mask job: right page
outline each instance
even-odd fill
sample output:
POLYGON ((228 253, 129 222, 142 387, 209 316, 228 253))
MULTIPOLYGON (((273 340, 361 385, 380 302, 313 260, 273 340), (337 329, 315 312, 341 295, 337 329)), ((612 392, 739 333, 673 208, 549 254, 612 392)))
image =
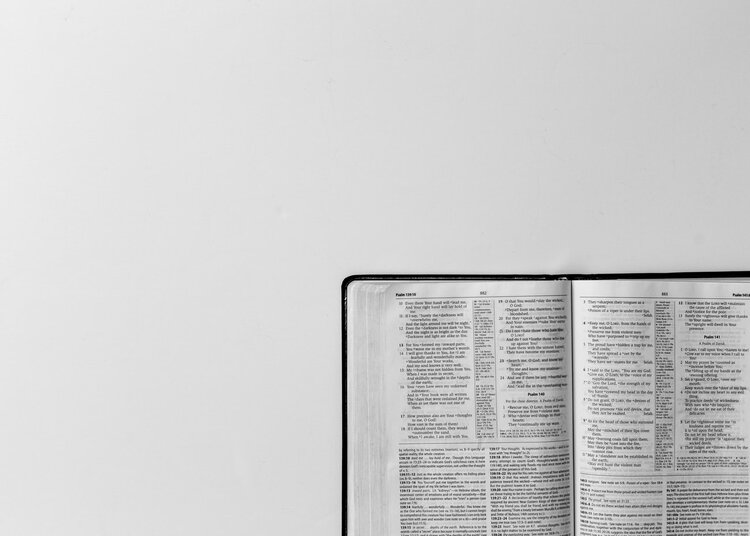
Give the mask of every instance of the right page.
POLYGON ((573 286, 573 336, 576 536, 639 535, 696 535, 707 536, 748 535, 748 402, 750 330, 750 282, 635 280, 574 281, 573 286))

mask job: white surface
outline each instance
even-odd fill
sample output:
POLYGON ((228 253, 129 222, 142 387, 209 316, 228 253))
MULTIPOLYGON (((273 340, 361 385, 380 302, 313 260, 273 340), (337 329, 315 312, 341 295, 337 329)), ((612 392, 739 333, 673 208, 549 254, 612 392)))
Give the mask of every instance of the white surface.
POLYGON ((750 5, 744 2, 287 1, 95 1, 41 2, 5 0, 0 8, 0 533, 17 535, 337 535, 340 512, 340 281, 350 273, 438 272, 487 273, 750 269, 748 239, 750 148, 750 5))

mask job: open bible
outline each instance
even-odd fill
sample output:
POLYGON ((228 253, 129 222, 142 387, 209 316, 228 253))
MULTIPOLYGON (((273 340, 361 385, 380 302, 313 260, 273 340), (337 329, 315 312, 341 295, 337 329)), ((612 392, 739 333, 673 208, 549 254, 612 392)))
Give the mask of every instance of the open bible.
POLYGON ((735 273, 704 277, 684 273, 660 276, 402 277, 353 276, 344 281, 344 532, 352 536, 589 536, 748 535, 750 429, 747 387, 750 383, 750 281, 735 273))

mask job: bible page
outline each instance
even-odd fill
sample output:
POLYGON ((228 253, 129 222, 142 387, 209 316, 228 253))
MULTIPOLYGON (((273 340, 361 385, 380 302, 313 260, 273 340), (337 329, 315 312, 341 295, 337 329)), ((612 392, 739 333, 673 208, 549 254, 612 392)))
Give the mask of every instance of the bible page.
POLYGON ((574 349, 576 536, 636 535, 641 536, 743 536, 748 534, 748 364, 750 341, 750 284, 743 282, 630 280, 575 281, 573 285, 574 349))
POLYGON ((390 534, 402 536, 477 536, 506 535, 563 536, 572 534, 572 441, 570 281, 483 281, 395 283, 386 290, 385 392, 388 434, 386 475, 390 534))

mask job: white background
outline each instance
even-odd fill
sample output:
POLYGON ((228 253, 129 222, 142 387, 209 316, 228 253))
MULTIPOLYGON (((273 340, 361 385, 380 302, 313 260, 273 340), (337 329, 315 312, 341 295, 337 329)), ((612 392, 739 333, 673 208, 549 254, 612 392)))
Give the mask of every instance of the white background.
POLYGON ((11 535, 336 535, 340 529, 340 281, 351 273, 515 273, 750 269, 748 238, 750 187, 750 3, 741 2, 423 0, 339 1, 198 0, 56 1, 4 0, 0 5, 0 533, 11 535))

